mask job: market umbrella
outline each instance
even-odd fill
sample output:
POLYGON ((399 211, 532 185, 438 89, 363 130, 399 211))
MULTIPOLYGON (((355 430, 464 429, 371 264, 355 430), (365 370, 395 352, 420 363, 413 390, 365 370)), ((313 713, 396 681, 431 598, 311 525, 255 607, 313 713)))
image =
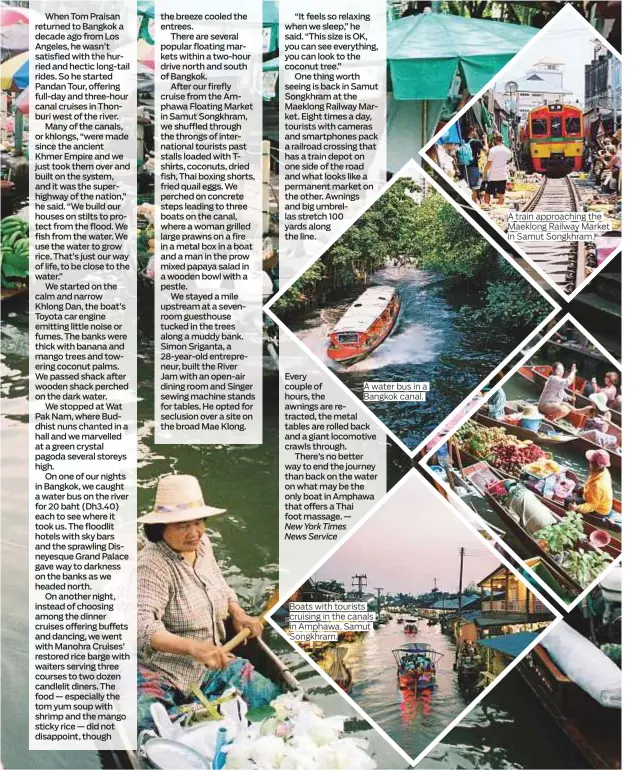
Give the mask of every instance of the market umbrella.
POLYGON ((17 111, 21 112, 23 115, 28 116, 29 112, 29 88, 27 88, 19 94, 15 102, 15 106, 17 111))
POLYGON ((460 70, 470 94, 477 94, 539 31, 532 27, 437 13, 427 13, 403 18, 387 24, 387 56, 393 96, 397 100, 445 100, 452 88, 456 73, 460 70))
POLYGON ((278 47, 279 9, 278 3, 274 0, 263 0, 262 7, 263 46, 263 53, 273 53, 278 47))
POLYGON ((137 62, 140 63, 153 70, 155 69, 155 61, 154 46, 142 39, 138 39, 137 44, 137 62))
POLYGON ((28 24, 28 18, 26 14, 13 7, 2 7, 0 10, 0 26, 5 29, 11 25, 22 24, 28 24))
POLYGON ((2 51, 2 56, 8 58, 12 57, 29 49, 29 28, 28 24, 15 24, 1 29, 0 36, 0 47, 2 51))
POLYGON ((18 92, 23 90, 29 85, 29 52, 25 51, 7 60, 0 65, 0 90, 18 92))
POLYGON ((138 0, 137 5, 137 14, 140 18, 138 32, 138 38, 143 40, 152 45, 154 44, 154 30, 151 26, 155 16, 155 5, 154 0, 138 0))

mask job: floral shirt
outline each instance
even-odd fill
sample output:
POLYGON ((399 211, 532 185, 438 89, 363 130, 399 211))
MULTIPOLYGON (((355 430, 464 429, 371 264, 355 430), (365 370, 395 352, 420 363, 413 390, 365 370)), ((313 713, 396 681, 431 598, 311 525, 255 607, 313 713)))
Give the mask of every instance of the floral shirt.
POLYGON ((238 602, 237 596, 227 584, 214 557, 209 539, 204 535, 200 540, 194 565, 190 565, 185 558, 162 541, 147 544, 139 554, 137 574, 138 589, 137 634, 138 660, 149 668, 164 673, 182 692, 188 692, 192 684, 200 684, 206 668, 192 657, 156 651, 150 645, 150 638, 158 631, 165 630, 180 636, 221 645, 225 638, 224 621, 228 615, 228 605, 230 601, 238 602))
POLYGON ((562 378, 555 375, 550 375, 544 387, 538 403, 539 407, 549 404, 562 403, 565 398, 565 392, 569 385, 569 378, 562 378))

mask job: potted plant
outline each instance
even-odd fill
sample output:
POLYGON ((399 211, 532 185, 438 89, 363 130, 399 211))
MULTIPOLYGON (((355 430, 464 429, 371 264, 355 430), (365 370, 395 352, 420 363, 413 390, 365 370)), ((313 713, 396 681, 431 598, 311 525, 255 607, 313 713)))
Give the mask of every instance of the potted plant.
POLYGON ((612 560, 610 556, 604 552, 592 551, 585 552, 580 548, 571 551, 564 556, 563 567, 574 580, 584 588, 604 570, 612 560))
POLYGON ((583 519, 582 515, 574 511, 570 511, 562 520, 554 524, 542 528, 535 532, 534 536, 536 540, 547 544, 549 550, 559 564, 563 560, 565 551, 570 547, 574 545, 584 537, 584 532, 583 519))

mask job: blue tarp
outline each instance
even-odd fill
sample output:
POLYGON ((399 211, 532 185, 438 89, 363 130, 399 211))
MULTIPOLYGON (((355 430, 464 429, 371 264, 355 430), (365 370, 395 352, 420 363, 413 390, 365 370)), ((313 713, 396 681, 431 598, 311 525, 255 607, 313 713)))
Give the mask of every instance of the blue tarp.
POLYGON ((539 633, 531 632, 521 632, 512 634, 497 636, 478 640, 477 644, 496 650, 514 658, 521 654, 537 637, 539 633))
POLYGON ((438 139, 438 143, 443 144, 461 144, 462 142, 459 127, 459 121, 456 121, 449 129, 449 130, 438 139))

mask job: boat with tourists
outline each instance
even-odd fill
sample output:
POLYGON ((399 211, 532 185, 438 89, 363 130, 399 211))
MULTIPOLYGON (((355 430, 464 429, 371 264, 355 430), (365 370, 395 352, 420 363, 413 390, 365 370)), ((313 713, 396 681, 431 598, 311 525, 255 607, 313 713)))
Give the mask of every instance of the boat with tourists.
MULTIPOLYGON (((584 414, 569 413, 560 423, 543 417, 541 430, 535 438, 530 434, 525 438, 529 438, 541 445, 551 444, 546 439, 545 434, 556 436, 561 433, 564 437, 552 444, 568 444, 569 449, 585 451, 601 447, 605 449, 611 457, 613 469, 622 469, 622 428, 612 422, 608 423, 607 431, 604 435, 613 436, 616 440, 616 448, 599 444, 590 437, 590 433, 586 433, 585 424, 588 417, 584 414)), ((526 410, 537 408, 537 404, 521 399, 508 401, 505 406, 505 418, 501 421, 497 421, 492 418, 476 415, 476 420, 482 424, 505 428, 509 432, 523 439, 525 430, 517 424, 522 421, 522 416, 526 410)))
MULTIPOLYGON (((522 366, 517 371, 523 378, 534 385, 541 391, 544 387, 552 371, 551 365, 536 365, 534 366, 522 366)), ((583 377, 576 376, 572 388, 566 391, 569 395, 574 397, 574 405, 578 408, 591 407, 595 406, 594 402, 582 393, 588 383, 583 377)), ((614 409, 609 409, 614 425, 621 427, 621 412, 614 409)))
POLYGON ((328 336, 330 343, 327 354, 331 360, 345 365, 351 365, 369 356, 389 335, 394 328, 400 312, 401 300, 397 290, 389 286, 374 286, 367 289, 348 309, 329 333, 328 336))
POLYGON ((406 644, 392 650, 397 667, 397 680, 400 688, 416 691, 431 689, 436 685, 436 667, 443 654, 434 650, 428 643, 419 643, 415 642, 406 644))
POLYGON ((407 618, 404 620, 403 629, 404 633, 410 635, 416 635, 418 632, 418 620, 414 618, 407 618))

